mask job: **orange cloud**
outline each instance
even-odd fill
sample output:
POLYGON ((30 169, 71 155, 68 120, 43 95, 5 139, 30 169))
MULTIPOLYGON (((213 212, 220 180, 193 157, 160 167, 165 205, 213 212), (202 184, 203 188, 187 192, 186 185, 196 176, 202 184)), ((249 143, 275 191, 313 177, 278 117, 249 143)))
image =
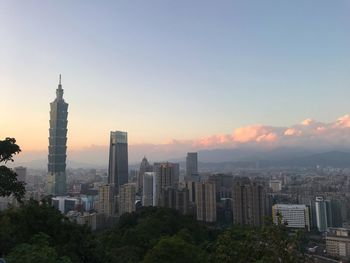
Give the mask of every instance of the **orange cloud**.
POLYGON ((299 136, 303 133, 301 131, 294 128, 289 128, 285 130, 284 135, 287 136, 299 136))

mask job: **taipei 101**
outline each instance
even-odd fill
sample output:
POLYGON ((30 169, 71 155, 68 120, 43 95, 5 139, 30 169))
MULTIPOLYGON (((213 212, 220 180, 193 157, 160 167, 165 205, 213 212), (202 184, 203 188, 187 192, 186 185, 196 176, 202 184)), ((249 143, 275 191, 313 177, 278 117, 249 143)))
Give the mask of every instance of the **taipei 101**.
POLYGON ((0 263, 313 263, 350 263, 350 1, 340 0, 279 1, 275 0, 181 0, 77 1, 0 0, 0 178, 0 263))

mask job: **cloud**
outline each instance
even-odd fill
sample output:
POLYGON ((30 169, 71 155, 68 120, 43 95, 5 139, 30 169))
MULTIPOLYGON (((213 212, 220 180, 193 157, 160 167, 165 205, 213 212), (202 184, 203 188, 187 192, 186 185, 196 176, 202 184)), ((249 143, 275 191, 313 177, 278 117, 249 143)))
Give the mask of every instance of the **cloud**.
MULTIPOLYGON (((173 139, 165 141, 161 144, 139 144, 129 145, 129 163, 139 162, 146 155, 150 161, 163 161, 182 158, 190 151, 197 151, 207 149, 247 149, 259 151, 281 147, 287 147, 291 148, 295 147, 310 150, 350 150, 350 115, 348 114, 338 118, 334 121, 329 123, 315 121, 311 119, 307 119, 298 124, 293 125, 286 127, 277 127, 259 124, 242 127, 234 129, 231 134, 215 134, 192 140, 179 140, 173 139)), ((108 164, 108 145, 97 146, 93 145, 80 150, 68 150, 68 159, 81 162, 86 162, 92 164, 101 163, 108 164)), ((35 156, 31 159, 47 158, 46 152, 32 154, 27 152, 21 152, 20 157, 26 160, 33 156, 35 156)))
POLYGON ((189 147, 200 149, 229 148, 238 148, 244 145, 256 146, 281 147, 287 146, 318 148, 340 147, 342 148, 346 147, 350 148, 350 115, 348 114, 338 118, 338 119, 333 122, 327 123, 319 122, 309 118, 302 121, 300 124, 292 125, 288 127, 276 127, 259 124, 236 128, 231 134, 222 134, 206 136, 192 141, 186 141, 189 147))

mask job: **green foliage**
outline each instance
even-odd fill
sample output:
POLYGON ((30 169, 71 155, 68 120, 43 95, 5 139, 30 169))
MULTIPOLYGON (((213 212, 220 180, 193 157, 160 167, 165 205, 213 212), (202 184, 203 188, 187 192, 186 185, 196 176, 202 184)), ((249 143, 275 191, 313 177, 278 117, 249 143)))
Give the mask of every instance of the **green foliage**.
MULTIPOLYGON (((17 175, 12 170, 2 164, 0 167, 0 196, 9 196, 13 194, 18 201, 19 201, 24 197, 25 191, 24 183, 17 180, 17 175)), ((4 140, 0 140, 0 163, 2 162, 13 161, 13 155, 17 154, 21 151, 14 138, 7 138, 4 140)))
POLYGON ((244 262, 262 262, 267 263, 282 262, 286 263, 305 262, 310 260, 301 252, 299 235, 289 236, 286 227, 282 225, 267 224, 261 228, 255 228, 243 226, 234 226, 230 229, 226 231, 219 236, 213 251, 212 258, 212 262, 233 262, 237 263, 244 262))
POLYGON ((59 258, 54 248, 49 246, 49 241, 48 243, 49 238, 46 234, 40 233, 33 236, 31 244, 26 243, 16 246, 8 256, 6 259, 8 263, 71 263, 71 260, 67 257, 63 257, 59 258))
POLYGON ((20 208, 10 208, 0 215, 0 254, 10 254, 21 244, 27 244, 23 247, 22 245, 20 248, 28 248, 27 242, 39 233, 43 233, 49 237, 50 248, 54 248, 59 257, 67 256, 73 262, 104 262, 104 253, 101 244, 94 234, 85 226, 80 226, 67 220, 59 211, 46 203, 40 204, 38 202, 31 200, 27 204, 23 204, 20 208))
POLYGON ((101 233, 93 233, 85 226, 80 226, 67 220, 61 213, 46 202, 41 204, 32 200, 18 208, 11 208, 0 214, 0 255, 4 255, 9 262, 29 263, 33 262, 64 263, 93 263, 174 262, 219 262, 233 262, 237 263, 244 262, 306 262, 300 241, 303 237, 303 233, 289 235, 285 225, 275 225, 269 222, 262 228, 255 228, 244 226, 234 226, 230 229, 220 232, 197 221, 191 217, 182 215, 172 209, 148 207, 133 213, 123 215, 114 227, 101 233))
POLYGON ((206 253, 198 247, 192 243, 186 241, 179 235, 162 237, 153 248, 149 250, 145 257, 143 261, 145 263, 153 263, 162 262, 177 263, 175 262, 182 263, 182 262, 203 263, 208 262, 206 253))
POLYGON ((148 251, 156 245, 162 237, 175 235, 180 232, 187 233, 187 237, 193 241, 197 246, 211 239, 214 235, 206 226, 199 223, 191 217, 181 215, 176 211, 171 209, 148 207, 147 208, 143 208, 139 211, 131 214, 126 214, 121 217, 119 223, 112 229, 105 232, 102 236, 103 243, 111 262, 140 262, 148 251))

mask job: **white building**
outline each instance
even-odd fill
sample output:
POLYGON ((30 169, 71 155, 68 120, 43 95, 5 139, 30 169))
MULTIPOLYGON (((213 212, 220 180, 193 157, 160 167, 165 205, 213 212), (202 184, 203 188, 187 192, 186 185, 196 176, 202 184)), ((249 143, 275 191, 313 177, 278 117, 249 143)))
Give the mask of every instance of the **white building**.
POLYGON ((281 191, 282 187, 282 182, 279 180, 271 180, 269 184, 269 185, 273 192, 277 192, 281 191))
POLYGON ((157 183, 156 176, 154 172, 145 172, 143 178, 143 189, 142 202, 142 206, 156 206, 156 187, 157 183))
POLYGON ((288 228, 305 228, 309 231, 310 230, 310 226, 309 211, 308 207, 304 205, 288 204, 275 204, 272 208, 273 223, 278 224, 278 220, 279 220, 278 216, 279 214, 282 218, 282 223, 286 223, 288 228))
POLYGON ((75 210, 77 205, 81 203, 80 202, 79 198, 74 198, 63 196, 59 196, 57 197, 53 197, 52 200, 52 205, 57 209, 63 214, 67 214, 68 212, 73 211, 75 210))

